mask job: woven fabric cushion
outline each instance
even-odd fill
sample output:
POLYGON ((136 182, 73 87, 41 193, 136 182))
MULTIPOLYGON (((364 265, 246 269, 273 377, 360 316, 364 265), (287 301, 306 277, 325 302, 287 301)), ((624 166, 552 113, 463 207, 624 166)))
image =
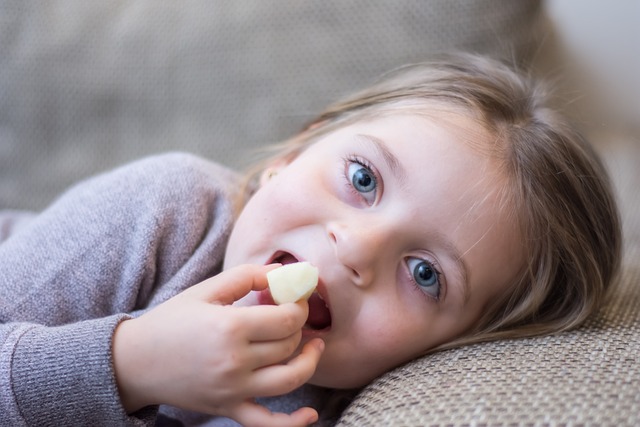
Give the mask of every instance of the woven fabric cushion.
POLYGON ((640 157, 640 141, 613 141, 601 149, 611 169, 618 193, 623 216, 625 243, 625 255, 619 285, 608 304, 579 330, 546 337, 503 341, 472 345, 427 356, 387 373, 361 392, 342 415, 339 426, 490 426, 494 427, 521 426, 640 426, 640 258, 640 195, 637 191, 640 181, 637 162, 640 157))
POLYGON ((428 54, 456 48, 524 61, 535 48, 533 35, 540 6, 540 0, 426 0, 372 1, 193 0, 177 1, 137 0, 110 1, 60 0, 0 0, 0 208, 40 209, 67 186, 85 176, 153 152, 176 149, 191 151, 236 167, 244 167, 251 149, 289 137, 328 103, 369 83, 375 76, 401 64, 423 60, 428 54))

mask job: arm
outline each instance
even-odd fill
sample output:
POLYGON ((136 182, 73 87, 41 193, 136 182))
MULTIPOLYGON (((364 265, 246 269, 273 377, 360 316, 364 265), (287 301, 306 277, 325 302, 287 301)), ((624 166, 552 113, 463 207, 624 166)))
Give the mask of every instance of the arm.
POLYGON ((72 422, 81 420, 88 425, 152 425, 155 413, 152 409, 129 415, 123 409, 118 398, 117 386, 109 368, 111 348, 109 344, 112 333, 123 317, 118 315, 107 318, 80 322, 58 327, 45 327, 41 325, 21 323, 11 323, 0 326, 0 363, 3 368, 0 381, 0 425, 67 425, 72 422))
MULTIPOLYGON (((113 332, 128 313, 153 306, 216 273, 222 259, 222 244, 229 230, 231 208, 219 182, 231 179, 203 161, 184 155, 167 155, 139 162, 80 184, 0 245, 0 424, 19 425, 63 424, 80 419, 94 425, 110 425, 137 422, 135 417, 128 417, 120 402, 112 366, 111 343, 113 332), (116 414, 120 422, 110 423, 110 414, 116 414)), ((148 414, 142 414, 141 420, 149 422, 148 414)))

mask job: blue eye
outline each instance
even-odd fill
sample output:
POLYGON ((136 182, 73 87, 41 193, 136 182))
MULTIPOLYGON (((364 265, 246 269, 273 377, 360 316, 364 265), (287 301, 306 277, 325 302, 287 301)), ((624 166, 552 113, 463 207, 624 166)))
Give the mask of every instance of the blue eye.
POLYGON ((420 258, 408 258, 407 263, 411 276, 416 285, 425 293, 437 299, 440 295, 440 287, 439 274, 432 264, 420 258))
POLYGON ((367 193, 375 190, 376 186, 376 179, 372 172, 365 167, 357 163, 353 163, 349 165, 348 173, 351 177, 351 181, 354 187, 357 190, 362 193, 367 193))
POLYGON ((353 162, 349 164, 347 173, 350 181, 355 190, 362 195, 369 204, 373 204, 376 198, 377 180, 373 172, 368 168, 357 162, 353 162))

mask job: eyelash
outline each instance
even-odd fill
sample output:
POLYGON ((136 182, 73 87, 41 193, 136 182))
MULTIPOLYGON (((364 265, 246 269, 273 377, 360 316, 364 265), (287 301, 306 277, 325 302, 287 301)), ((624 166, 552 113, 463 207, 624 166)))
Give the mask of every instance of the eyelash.
POLYGON ((382 180, 379 174, 373 164, 366 159, 357 155, 349 155, 343 158, 344 165, 343 168, 343 176, 346 182, 347 187, 350 193, 359 198, 364 199, 361 193, 356 190, 349 176, 349 165, 353 163, 357 164, 365 168, 372 173, 375 179, 377 185, 376 190, 379 193, 376 195, 376 199, 380 197, 382 186, 382 180))

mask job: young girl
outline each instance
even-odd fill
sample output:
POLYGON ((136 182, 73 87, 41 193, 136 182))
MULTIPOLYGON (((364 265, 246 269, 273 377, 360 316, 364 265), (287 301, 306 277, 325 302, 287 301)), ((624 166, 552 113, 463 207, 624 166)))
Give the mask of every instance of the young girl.
POLYGON ((542 88, 497 62, 470 54, 399 69, 368 89, 332 106, 252 172, 240 191, 234 173, 189 154, 170 154, 145 159, 77 185, 40 215, 17 222, 5 221, 3 229, 9 237, 0 245, 0 425, 146 425, 170 423, 225 425, 231 418, 244 425, 306 425, 316 421, 326 390, 359 388, 383 372, 429 352, 475 342, 558 332, 578 326, 602 301, 618 266, 621 237, 617 211, 603 166, 581 136, 547 106, 542 88), (319 267, 318 291, 307 301, 275 306, 267 289, 266 272, 280 264, 305 260, 319 267), (233 200, 247 195, 238 215, 233 200))

